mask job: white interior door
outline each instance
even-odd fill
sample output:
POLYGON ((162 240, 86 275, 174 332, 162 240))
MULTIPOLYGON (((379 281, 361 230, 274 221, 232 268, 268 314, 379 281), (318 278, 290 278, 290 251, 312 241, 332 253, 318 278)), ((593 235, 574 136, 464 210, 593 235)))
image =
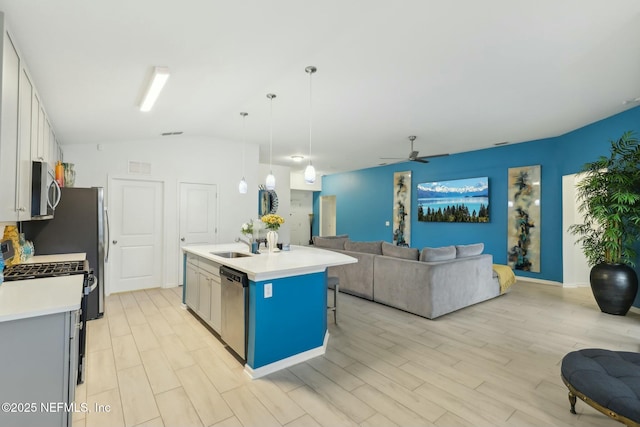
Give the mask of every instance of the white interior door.
POLYGON ((580 180, 580 175, 572 174, 574 175, 567 175, 562 178, 563 193, 562 197, 563 201, 563 220, 562 224, 563 236, 563 286, 567 287, 584 286, 590 286, 589 276, 590 272, 590 268, 580 246, 575 244, 577 237, 571 234, 567 231, 570 226, 574 224, 578 224, 583 222, 583 216, 578 210, 578 203, 576 197, 576 186, 580 180))
POLYGON ((320 196, 320 225, 319 236, 332 236, 336 235, 336 196, 320 196))
POLYGON ((290 213, 290 218, 288 221, 290 225, 290 243, 296 245, 308 245, 310 238, 310 224, 309 215, 313 213, 313 191, 297 190, 291 190, 290 213))
POLYGON ((163 208, 163 183, 158 181, 112 179, 109 185, 111 222, 111 292, 121 292, 162 286, 162 276, 163 208))
MULTIPOLYGON (((180 183, 179 188, 179 226, 180 246, 199 244, 214 244, 217 240, 217 186, 213 184, 180 183)), ((179 265, 178 269, 179 275, 177 283, 183 284, 183 253, 180 251, 178 263, 179 265)))

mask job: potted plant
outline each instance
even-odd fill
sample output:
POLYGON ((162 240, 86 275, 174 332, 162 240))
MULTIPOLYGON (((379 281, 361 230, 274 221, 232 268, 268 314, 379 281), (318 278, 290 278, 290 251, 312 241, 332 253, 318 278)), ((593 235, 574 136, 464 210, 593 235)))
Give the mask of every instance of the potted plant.
POLYGON ((636 255, 634 246, 640 239, 640 145, 633 132, 627 131, 617 140, 611 141, 610 157, 601 156, 598 160, 585 164, 582 170, 583 178, 577 186, 578 211, 584 215, 584 223, 570 226, 569 232, 577 236, 591 269, 590 280, 592 291, 601 311, 611 314, 625 315, 634 301, 638 287, 638 279, 634 270, 636 255))

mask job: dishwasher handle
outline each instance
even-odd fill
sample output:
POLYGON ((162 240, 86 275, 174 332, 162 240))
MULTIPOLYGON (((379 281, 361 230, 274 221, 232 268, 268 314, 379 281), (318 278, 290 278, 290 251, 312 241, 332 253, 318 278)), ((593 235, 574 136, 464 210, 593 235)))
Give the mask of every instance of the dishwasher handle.
POLYGON ((246 273, 233 269, 223 265, 220 268, 220 276, 230 282, 234 282, 243 287, 248 287, 248 279, 246 273))

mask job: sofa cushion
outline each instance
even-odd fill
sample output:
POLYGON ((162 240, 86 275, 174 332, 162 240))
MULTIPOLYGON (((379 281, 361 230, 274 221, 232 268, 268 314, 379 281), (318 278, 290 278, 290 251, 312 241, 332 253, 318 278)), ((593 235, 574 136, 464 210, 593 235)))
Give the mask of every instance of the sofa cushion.
POLYGON ((340 282, 340 292, 346 293, 371 300, 373 300, 374 290, 374 260, 380 255, 366 253, 340 250, 336 251, 357 259, 357 263, 334 266, 327 268, 327 275, 338 277, 340 282))
POLYGON ((476 243, 478 244, 462 245, 455 245, 456 251, 456 258, 461 258, 479 255, 482 254, 484 247, 484 243, 476 243))
POLYGON ((414 260, 418 260, 419 253, 418 249, 398 246, 386 242, 382 242, 382 255, 387 256, 404 259, 414 260))
POLYGON ((382 241, 364 242, 356 242, 349 240, 347 240, 344 245, 344 249, 348 251, 367 253, 378 255, 382 255, 382 241))
POLYGON ((434 248, 426 247, 422 249, 420 257, 420 261, 429 262, 442 261, 451 260, 456 258, 456 247, 452 246, 447 246, 443 247, 434 248))
POLYGON ((334 236, 326 237, 314 236, 313 239, 314 245, 319 248, 336 249, 344 249, 345 242, 349 240, 348 235, 343 235, 339 236, 334 236))
MULTIPOLYGON (((347 238, 350 236, 347 234, 340 234, 342 235, 326 236, 320 236, 324 239, 336 239, 347 238)), ((319 236, 313 236, 316 237, 321 237, 319 236)))

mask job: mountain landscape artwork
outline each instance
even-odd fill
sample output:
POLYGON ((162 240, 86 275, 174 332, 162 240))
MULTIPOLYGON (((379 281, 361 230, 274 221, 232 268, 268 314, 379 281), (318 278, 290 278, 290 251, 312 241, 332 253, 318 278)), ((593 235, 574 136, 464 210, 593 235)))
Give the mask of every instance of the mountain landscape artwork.
POLYGON ((473 178, 422 183, 417 185, 418 220, 425 222, 454 222, 485 223, 489 222, 489 186, 488 177, 473 178))

